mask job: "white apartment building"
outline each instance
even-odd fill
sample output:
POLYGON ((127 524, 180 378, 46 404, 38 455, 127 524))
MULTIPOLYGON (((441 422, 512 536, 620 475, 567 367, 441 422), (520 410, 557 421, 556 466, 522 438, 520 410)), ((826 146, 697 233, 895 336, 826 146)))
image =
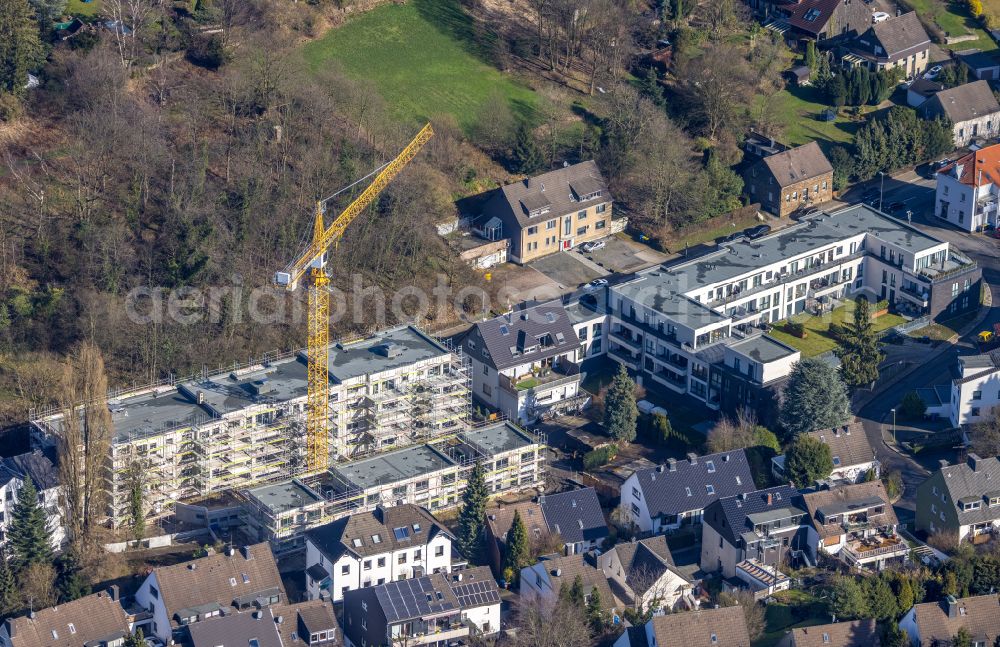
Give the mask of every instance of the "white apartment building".
POLYGON ((302 546, 302 532, 354 514, 374 510, 379 506, 417 505, 432 511, 458 506, 469 474, 477 461, 484 467, 488 490, 493 494, 538 489, 544 484, 543 455, 544 439, 505 421, 466 430, 430 443, 409 447, 359 460, 335 465, 325 472, 307 478, 260 486, 239 492, 245 512, 244 521, 260 541, 270 540, 277 550, 293 549, 302 546))
POLYGON ((952 381, 951 396, 951 405, 949 409, 949 416, 953 426, 972 424, 987 419, 1000 404, 1000 350, 982 355, 958 357, 960 377, 952 381))
POLYGON ((667 268, 658 267, 638 274, 634 280, 609 287, 608 355, 635 371, 640 381, 692 396, 714 409, 727 400, 738 406, 750 406, 749 392, 786 373, 798 358, 794 350, 760 334, 759 326, 788 318, 794 314, 823 307, 831 299, 863 294, 874 300, 884 300, 913 315, 951 314, 978 307, 981 273, 974 262, 950 249, 949 244, 860 204, 808 220, 761 239, 727 244, 716 252, 667 268))
POLYGON ((313 529, 306 533, 306 586, 309 599, 329 598, 336 603, 341 602, 347 591, 440 572, 449 573, 452 566, 452 535, 423 508, 410 504, 391 507, 380 506, 371 512, 359 513, 313 529))
POLYGON ((980 231, 987 226, 997 227, 998 223, 998 196, 1000 189, 1000 145, 992 145, 970 153, 941 168, 936 176, 935 216, 960 229, 970 232, 980 231))
POLYGON ((54 449, 46 452, 36 450, 21 455, 0 459, 0 545, 7 544, 7 533, 12 522, 12 516, 18 502, 19 494, 27 478, 31 479, 38 492, 38 499, 47 516, 47 527, 50 534, 53 549, 58 550, 66 540, 65 529, 62 524, 61 491, 58 478, 58 472, 54 464, 55 454, 54 449))
MULTIPOLYGON (((110 516, 117 525, 128 516, 127 469, 138 460, 148 475, 146 503, 150 517, 170 513, 175 502, 301 475, 305 470, 304 410, 307 393, 306 357, 300 352, 266 359, 254 364, 177 383, 172 382, 120 394, 109 401, 114 427, 110 459, 112 474, 110 516)), ((468 370, 460 351, 454 352, 415 327, 403 326, 382 331, 366 339, 330 345, 330 461, 354 458, 451 434, 463 427, 469 408, 468 370)), ((33 423, 43 443, 53 445, 61 425, 61 412, 40 414, 33 423)))

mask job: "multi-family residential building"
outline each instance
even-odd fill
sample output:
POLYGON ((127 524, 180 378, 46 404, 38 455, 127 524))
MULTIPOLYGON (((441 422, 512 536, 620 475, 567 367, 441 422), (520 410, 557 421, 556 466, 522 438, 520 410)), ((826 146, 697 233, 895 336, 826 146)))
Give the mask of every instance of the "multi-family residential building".
POLYGON ((907 633, 913 647, 930 647, 943 644, 953 644, 955 638, 963 628, 976 645, 988 645, 990 641, 1000 634, 1000 615, 995 612, 1000 603, 1000 597, 995 594, 990 594, 957 599, 950 594, 940 601, 917 604, 906 613, 899 623, 899 627, 907 633))
POLYGON ((705 609, 690 612, 655 616, 644 624, 629 627, 623 635, 614 643, 614 647, 666 647, 674 645, 682 645, 686 647, 750 647, 750 638, 744 612, 741 606, 705 609))
POLYGON ((804 145, 766 156, 749 166, 743 175, 746 189, 751 202, 759 202, 763 209, 779 216, 787 216, 801 208, 827 202, 833 198, 833 168, 815 141, 804 145))
POLYGON ((128 617, 118 598, 117 588, 113 587, 108 591, 98 592, 57 606, 33 611, 23 616, 6 618, 0 628, 0 647, 122 647, 132 632, 128 617))
POLYGON ((46 512, 48 532, 54 549, 59 549, 66 539, 66 534, 62 522, 59 476, 55 463, 56 458, 54 448, 48 448, 44 451, 36 450, 20 455, 0 459, 0 545, 6 544, 6 536, 13 519, 13 512, 18 502, 19 492, 29 477, 38 492, 39 503, 46 512))
MULTIPOLYGON (((877 479, 880 473, 880 465, 870 444, 861 422, 856 420, 848 424, 830 429, 822 429, 806 434, 830 447, 833 464, 833 471, 825 480, 831 482, 857 483, 866 480, 871 470, 877 479)), ((772 458, 772 472, 777 481, 788 481, 784 470, 785 454, 772 458)))
POLYGON ((953 126, 954 143, 956 148, 968 146, 975 139, 988 140, 1000 134, 1000 105, 992 92, 989 82, 984 80, 977 80, 966 84, 939 91, 920 106, 918 110, 921 116, 928 119, 943 117, 948 119, 953 126))
POLYGON ((620 517, 642 532, 660 533, 675 530, 684 525, 700 523, 704 509, 718 498, 755 491, 755 486, 745 452, 740 449, 700 457, 690 453, 686 460, 669 459, 665 464, 635 472, 626 479, 621 488, 620 517))
POLYGON ((430 443, 409 447, 359 460, 335 465, 325 472, 307 478, 256 487, 241 492, 247 528, 261 540, 271 540, 279 550, 302 547, 302 532, 349 515, 373 510, 380 505, 390 506, 411 503, 434 511, 458 506, 469 474, 477 461, 482 464, 486 472, 487 487, 492 495, 536 489, 543 485, 543 438, 525 431, 507 420, 465 430, 430 443))
POLYGON ((250 612, 237 612, 196 623, 188 626, 190 647, 244 647, 250 646, 301 647, 309 646, 336 647, 341 645, 337 623, 331 604, 326 601, 310 601, 291 605, 280 604, 250 612))
POLYGON ((634 279, 609 287, 608 355, 631 369, 639 382, 654 384, 670 392, 687 393, 712 408, 722 408, 724 376, 758 386, 788 373, 798 355, 760 333, 759 326, 779 321, 801 312, 819 309, 832 300, 863 294, 914 315, 950 316, 979 307, 981 271, 973 261, 916 228, 860 204, 815 217, 758 240, 725 244, 717 251, 668 268, 658 267, 638 273, 634 279))
POLYGON ((1000 350, 994 350, 987 354, 959 357, 958 363, 959 377, 952 381, 950 410, 949 415, 952 424, 956 426, 972 424, 989 418, 1000 405, 1000 350))
POLYGON ((476 218, 481 235, 490 240, 510 239, 509 258, 515 262, 522 264, 547 255, 572 248, 585 242, 605 237, 611 234, 612 202, 606 183, 595 162, 585 161, 506 185, 495 190, 490 198, 483 203, 482 213, 476 218))
POLYGON ((210 555, 179 564, 154 568, 135 594, 135 603, 149 612, 149 618, 142 623, 145 636, 154 636, 167 644, 173 637, 179 642, 185 639, 189 625, 232 613, 259 610, 288 601, 269 543, 261 543, 210 555))
POLYGON ((880 635, 875 619, 862 619, 864 620, 844 621, 793 629, 778 643, 778 647, 880 647, 880 635))
POLYGON ((965 231, 974 232, 989 226, 996 228, 998 224, 998 196, 1000 192, 1000 143, 971 152, 941 168, 936 175, 935 216, 965 231))
POLYGON ((968 541, 975 543, 991 538, 1000 528, 1000 488, 997 484, 1000 479, 1000 457, 982 458, 971 452, 965 462, 949 466, 942 460, 942 467, 933 473, 917 487, 916 498, 915 525, 916 530, 932 535, 939 533, 950 535, 959 541, 968 541))
POLYGON ((660 535, 641 540, 619 543, 597 557, 597 566, 609 580, 618 598, 625 604, 641 612, 648 611, 658 612, 697 608, 698 603, 691 594, 693 586, 691 581, 677 570, 664 536, 660 535))
POLYGON ((909 78, 920 76, 927 70, 930 61, 929 52, 931 41, 916 12, 910 12, 872 25, 862 34, 847 44, 841 58, 844 65, 850 67, 862 65, 873 71, 901 69, 904 77, 909 78))
POLYGON ((709 573, 720 572, 724 578, 734 578, 756 595, 765 596, 790 587, 790 578, 779 570, 782 562, 807 550, 809 519, 800 495, 792 486, 784 485, 720 499, 706 507, 702 527, 701 569, 709 573))
POLYGON ((576 361, 581 363, 591 358, 604 355, 606 350, 606 334, 608 323, 607 294, 606 289, 585 294, 578 299, 573 300, 565 305, 566 312, 575 330, 580 343, 580 347, 577 354, 576 361))
POLYGON ((422 576, 426 574, 452 571, 452 534, 423 508, 409 503, 399 506, 379 506, 373 511, 356 514, 310 530, 305 534, 306 554, 306 593, 310 599, 326 598, 339 603, 348 590, 384 584, 385 582, 422 576))
POLYGON ((500 593, 488 567, 476 567, 450 573, 439 573, 350 591, 345 595, 343 632, 346 647, 393 647, 397 645, 444 647, 448 645, 466 643, 471 636, 489 636, 500 630, 500 593))
POLYGON ((500 411, 511 419, 527 423, 533 422, 544 413, 582 404, 579 354, 581 342, 565 309, 559 302, 535 306, 478 323, 465 335, 462 344, 465 354, 470 358, 474 398, 500 411))
MULTIPOLYGON (((121 394, 108 400, 115 428, 109 457, 111 478, 109 516, 118 524, 129 516, 127 472, 132 463, 140 462, 149 478, 144 501, 151 516, 167 514, 176 502, 265 482, 285 479, 306 473, 303 416, 307 393, 306 356, 299 352, 178 383, 169 383, 121 394)), ((450 434, 462 427, 469 410, 468 374, 462 356, 412 326, 387 329, 361 341, 334 343, 329 350, 331 459, 349 459, 450 434)), ((33 423, 43 439, 53 444, 61 425, 61 412, 41 414, 33 423)))
POLYGON ((837 556, 848 565, 870 570, 879 571, 889 564, 906 562, 910 547, 896 532, 897 518, 881 481, 875 481, 846 485, 804 494, 803 499, 808 512, 811 525, 809 533, 809 550, 816 557, 820 552, 837 556))

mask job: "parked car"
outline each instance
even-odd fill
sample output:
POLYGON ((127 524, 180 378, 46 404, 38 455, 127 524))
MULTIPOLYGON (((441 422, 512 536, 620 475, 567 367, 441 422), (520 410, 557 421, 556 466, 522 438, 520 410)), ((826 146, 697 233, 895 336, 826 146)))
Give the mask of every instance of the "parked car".
POLYGON ((771 227, 769 225, 763 224, 744 230, 743 234, 751 240, 755 240, 767 234, 771 231, 771 227))
POLYGON ((584 285, 582 289, 589 291, 593 291, 607 286, 608 282, 607 279, 599 278, 584 285))
POLYGON ((939 76, 943 69, 941 65, 935 65, 928 70, 924 75, 924 79, 933 80, 939 76))
POLYGON ((872 16, 872 20, 873 24, 877 24, 889 20, 891 16, 887 12, 875 11, 872 16))
POLYGON ((597 241, 593 241, 585 243, 582 246, 583 251, 590 252, 598 250, 606 247, 606 242, 602 240, 597 241))
POLYGON ((900 201, 896 201, 891 203, 888 207, 888 212, 890 213, 904 211, 906 207, 905 203, 900 201))
POLYGON ((744 231, 739 231, 730 234, 726 236, 722 237, 716 239, 717 244, 720 244, 729 242, 733 242, 742 238, 746 235, 744 231))

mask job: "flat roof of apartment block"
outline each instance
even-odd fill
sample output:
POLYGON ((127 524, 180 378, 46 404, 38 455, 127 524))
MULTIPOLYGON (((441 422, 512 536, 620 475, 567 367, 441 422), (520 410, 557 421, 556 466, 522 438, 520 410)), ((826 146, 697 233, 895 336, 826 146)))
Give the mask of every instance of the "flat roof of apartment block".
POLYGON ((335 465, 329 470, 336 480, 350 489, 365 489, 407 480, 459 465, 456 461, 429 445, 416 445, 361 460, 335 465))
POLYGON ((300 483, 296 479, 285 482, 253 488, 249 490, 249 494, 255 499, 264 505, 274 514, 279 514, 318 502, 323 500, 322 497, 300 483))
POLYGON ((765 363, 778 360, 792 355, 798 351, 767 335, 758 335, 728 345, 735 351, 759 362, 765 363))
POLYGON ((458 435, 459 439, 468 444, 488 457, 503 452, 508 452, 532 445, 537 442, 509 422, 505 421, 497 424, 463 432, 458 435))
MULTIPOLYGON (((119 443, 207 422, 213 419, 257 405, 279 404, 307 396, 307 373, 304 353, 300 351, 259 365, 253 369, 219 373, 131 394, 125 393, 109 401, 115 432, 114 440, 119 443)), ((374 333, 371 337, 353 342, 331 344, 329 365, 331 381, 339 384, 364 375, 384 373, 438 357, 446 356, 450 351, 430 336, 411 326, 401 326, 374 333)))

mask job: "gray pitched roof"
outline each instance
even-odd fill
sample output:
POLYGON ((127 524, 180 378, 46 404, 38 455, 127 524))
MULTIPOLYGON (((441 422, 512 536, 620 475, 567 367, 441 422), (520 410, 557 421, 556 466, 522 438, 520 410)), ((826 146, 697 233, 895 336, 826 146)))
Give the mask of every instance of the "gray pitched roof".
POLYGON ((908 54, 910 50, 923 48, 930 45, 930 39, 916 12, 910 12, 874 25, 869 30, 882 46, 891 61, 908 54))
POLYGON ((816 178, 833 171, 832 167, 817 143, 814 141, 798 147, 766 157, 761 162, 766 166, 781 187, 816 178))
POLYGON ((608 529, 595 489, 590 487, 540 497, 539 501, 545 520, 551 531, 557 533, 567 544, 585 541, 598 541, 608 536, 608 529))
POLYGON ((752 531, 755 524, 751 517, 765 513, 784 512, 803 515, 807 514, 798 491, 790 485, 782 485, 741 495, 732 496, 721 499, 706 508, 703 521, 714 529, 732 545, 737 545, 739 536, 746 532, 752 531))
POLYGON ((580 344, 572 323, 562 305, 557 302, 542 304, 478 323, 463 339, 463 349, 472 356, 499 370, 555 356, 576 349, 580 344))
MULTIPOLYGON (((438 613, 501 604, 499 589, 488 567, 477 567, 448 573, 437 573, 421 577, 389 582, 371 589, 385 616, 387 624, 391 624, 438 613)), ((346 595, 358 594, 358 591, 348 591, 346 595)))
POLYGON ((710 503, 722 497, 754 491, 755 487, 744 449, 673 461, 653 468, 635 471, 635 475, 651 517, 703 509, 710 503))
POLYGON ((955 124, 1000 112, 1000 107, 987 81, 983 80, 978 80, 963 85, 939 91, 918 108, 925 117, 946 116, 955 124))
POLYGON ((954 505, 960 525, 966 525, 1000 518, 1000 507, 989 507, 983 499, 992 496, 1000 496, 1000 457, 982 458, 971 452, 966 462, 941 468, 941 480, 947 490, 949 498, 948 505, 954 505), (973 500, 984 501, 978 509, 966 510, 958 503, 973 500))
POLYGON ((51 456, 37 449, 31 452, 11 457, 0 459, 0 483, 5 483, 13 478, 24 479, 27 475, 31 478, 36 487, 40 491, 51 489, 59 485, 58 471, 54 463, 54 455, 51 456))
POLYGON ((847 425, 830 429, 822 429, 811 432, 808 435, 828 445, 831 451, 831 455, 834 459, 835 468, 868 463, 874 461, 874 452, 871 447, 861 422, 855 421, 847 425))
POLYGON ((988 353, 970 358, 965 358, 966 366, 970 368, 980 367, 985 370, 956 380, 956 382, 960 384, 979 379, 992 373, 1000 369, 1000 350, 995 350, 988 353))
POLYGON ((309 530, 305 536, 334 563, 346 551, 358 557, 380 554, 414 546, 424 545, 439 532, 450 534, 431 514, 421 507, 413 504, 406 504, 390 507, 379 507, 374 511, 355 514, 309 530), (374 539, 378 536, 378 544, 374 539))
POLYGON ((487 216, 513 215, 522 227, 537 223, 602 202, 610 201, 606 183, 595 162, 591 160, 555 170, 501 187, 485 205, 483 214, 487 216), (528 215, 532 211, 547 208, 548 212, 533 217, 528 215), (582 199, 595 193, 599 195, 589 200, 582 199))
POLYGON ((625 580, 635 593, 642 595, 668 570, 673 571, 685 579, 689 579, 677 572, 669 548, 663 535, 658 535, 646 539, 630 542, 617 544, 611 550, 615 551, 622 566, 625 571, 625 580))
POLYGON ((250 640, 256 640, 259 647, 280 646, 282 642, 279 636, 278 627, 271 608, 256 612, 237 613, 206 620, 189 625, 192 647, 246 647, 251 644, 250 640))

